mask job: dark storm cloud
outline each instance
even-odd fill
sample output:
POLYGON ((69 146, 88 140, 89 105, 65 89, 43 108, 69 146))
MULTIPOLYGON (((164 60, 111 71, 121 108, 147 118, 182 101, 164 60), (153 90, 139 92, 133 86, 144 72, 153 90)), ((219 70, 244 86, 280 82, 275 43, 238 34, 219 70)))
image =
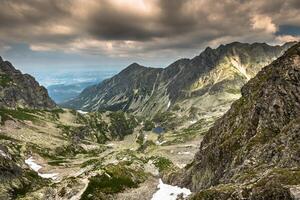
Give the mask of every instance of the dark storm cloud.
POLYGON ((159 37, 166 37, 192 31, 196 26, 198 20, 192 15, 187 14, 184 9, 184 5, 188 3, 188 1, 174 0, 175 1, 161 0, 158 3, 158 12, 154 15, 142 15, 142 13, 128 11, 125 7, 117 7, 109 1, 103 0, 100 5, 101 5, 95 14, 91 16, 88 31, 94 36, 101 39, 118 40, 131 40, 144 41, 159 37))
POLYGON ((87 29, 88 32, 97 38, 101 39, 116 40, 147 40, 152 37, 156 35, 155 31, 150 28, 148 24, 152 22, 147 16, 143 16, 136 13, 128 12, 127 8, 116 8, 111 2, 107 1, 101 1, 100 7, 95 14, 91 15, 89 23, 87 29))
POLYGON ((1 4, 0 11, 0 44, 6 47, 13 43, 21 43, 28 44, 30 48, 36 51, 49 51, 53 50, 72 51, 83 51, 88 54, 104 54, 120 56, 128 56, 140 54, 157 55, 160 50, 179 51, 186 49, 196 49, 203 48, 207 45, 216 45, 237 40, 245 42, 263 41, 277 43, 299 38, 299 30, 291 27, 300 27, 300 0, 251 0, 247 1, 239 0, 155 0, 47 0, 0 0, 1 4))
POLYGON ((53 0, 47 1, 29 0, 23 1, 25 0, 1 0, 0 15, 0 19, 1 29, 5 27, 13 28, 17 26, 21 26, 32 25, 42 25, 45 23, 50 22, 58 18, 67 17, 68 13, 65 8, 70 5, 70 1, 65 1, 53 0))

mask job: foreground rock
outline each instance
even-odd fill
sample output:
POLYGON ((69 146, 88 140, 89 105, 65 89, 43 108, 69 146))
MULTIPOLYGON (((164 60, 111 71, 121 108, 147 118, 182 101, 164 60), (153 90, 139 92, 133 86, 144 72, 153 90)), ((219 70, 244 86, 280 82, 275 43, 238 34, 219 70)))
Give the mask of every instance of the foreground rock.
POLYGON ((238 101, 234 102, 230 110, 219 120, 214 125, 205 136, 202 143, 199 151, 196 155, 193 162, 186 168, 183 177, 174 176, 172 179, 173 183, 181 183, 181 185, 189 187, 196 193, 192 199, 273 199, 286 200, 299 198, 300 172, 300 71, 300 42, 287 51, 284 55, 262 70, 242 88, 242 96, 238 101))

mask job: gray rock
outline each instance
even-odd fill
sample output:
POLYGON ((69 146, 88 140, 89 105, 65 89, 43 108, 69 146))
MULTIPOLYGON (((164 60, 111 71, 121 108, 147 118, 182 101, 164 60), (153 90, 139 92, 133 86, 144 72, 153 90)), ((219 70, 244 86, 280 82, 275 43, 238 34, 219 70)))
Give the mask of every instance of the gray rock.
POLYGON ((47 90, 42 86, 40 86, 38 82, 31 76, 27 74, 23 74, 18 70, 16 70, 10 62, 6 61, 1 61, 0 64, 0 108, 21 108, 44 109, 51 109, 56 108, 56 104, 54 102, 49 96, 47 90))
POLYGON ((300 146, 300 42, 292 47, 282 56, 264 68, 242 88, 242 97, 234 103, 229 111, 219 120, 214 125, 205 136, 203 140, 199 151, 196 155, 193 162, 183 173, 183 175, 173 175, 169 181, 189 187, 196 193, 193 199, 206 199, 207 195, 211 195, 211 199, 231 199, 238 191, 242 191, 243 196, 235 199, 293 199, 291 194, 288 188, 292 185, 300 185, 300 146))

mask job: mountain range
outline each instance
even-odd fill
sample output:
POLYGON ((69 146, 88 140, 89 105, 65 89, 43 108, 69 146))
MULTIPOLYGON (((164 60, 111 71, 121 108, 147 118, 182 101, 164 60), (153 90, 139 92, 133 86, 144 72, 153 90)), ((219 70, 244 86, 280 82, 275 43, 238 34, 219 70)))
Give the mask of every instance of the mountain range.
POLYGON ((117 110, 129 111, 138 116, 152 118, 158 113, 170 112, 182 122, 190 122, 209 117, 218 118, 229 108, 232 102, 240 97, 240 88, 250 79, 256 75, 261 68, 269 64, 283 53, 288 48, 295 43, 287 43, 281 46, 273 46, 263 43, 255 43, 251 44, 235 42, 226 45, 222 45, 215 49, 207 48, 199 55, 191 59, 180 59, 165 68, 156 68, 144 67, 135 62, 113 77, 104 81, 100 84, 88 87, 77 97, 63 104, 62 106, 86 111, 117 110))
POLYGON ((60 109, 49 96, 47 90, 38 83, 34 78, 15 69, 12 64, 0 58, 0 114, 1 118, 0 145, 0 199, 18 199, 27 200, 42 199, 121 200, 128 199, 132 200, 151 199, 157 191, 168 187, 164 195, 181 199, 204 200, 296 200, 300 198, 300 145, 300 43, 288 43, 281 46, 272 46, 262 43, 248 44, 236 42, 213 49, 207 48, 198 56, 192 59, 180 59, 166 68, 150 68, 134 63, 113 77, 93 86, 86 88, 79 96, 63 105, 74 109, 60 109), (183 187, 188 194, 193 191, 189 197, 173 193, 180 188, 165 183, 183 187), (156 128, 164 130, 160 134, 153 132, 156 128))

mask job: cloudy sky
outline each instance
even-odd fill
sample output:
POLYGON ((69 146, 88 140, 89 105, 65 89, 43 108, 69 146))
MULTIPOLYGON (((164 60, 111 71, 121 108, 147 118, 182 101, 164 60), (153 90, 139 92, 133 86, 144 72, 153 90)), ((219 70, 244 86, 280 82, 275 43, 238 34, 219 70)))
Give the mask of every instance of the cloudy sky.
POLYGON ((249 42, 266 42, 270 44, 281 44, 288 41, 300 39, 300 0, 294 0, 25 0, 0 0, 0 55, 13 63, 19 68, 26 71, 38 71, 83 68, 103 68, 124 67, 133 62, 138 62, 143 65, 159 67, 164 67, 178 58, 185 57, 192 57, 198 54, 207 46, 216 47, 221 44, 234 41, 249 42))

